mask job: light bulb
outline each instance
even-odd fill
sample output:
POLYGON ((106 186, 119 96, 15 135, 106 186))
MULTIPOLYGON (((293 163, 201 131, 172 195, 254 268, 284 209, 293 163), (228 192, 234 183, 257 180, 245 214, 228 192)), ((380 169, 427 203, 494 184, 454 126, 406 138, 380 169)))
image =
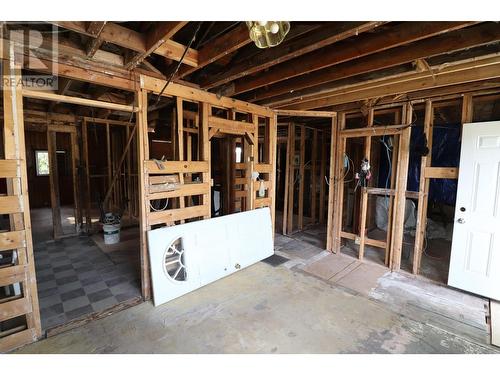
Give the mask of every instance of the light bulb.
POLYGON ((275 34, 278 33, 279 29, 279 25, 276 22, 272 23, 272 24, 270 28, 271 33, 275 34))

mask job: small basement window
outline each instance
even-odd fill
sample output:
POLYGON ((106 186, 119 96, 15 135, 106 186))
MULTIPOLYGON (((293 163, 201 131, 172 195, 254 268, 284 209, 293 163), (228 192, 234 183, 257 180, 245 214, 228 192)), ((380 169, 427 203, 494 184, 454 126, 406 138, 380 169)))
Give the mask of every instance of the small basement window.
POLYGON ((35 151, 36 173, 37 176, 45 176, 49 175, 49 158, 48 151, 38 150, 36 151, 35 151))

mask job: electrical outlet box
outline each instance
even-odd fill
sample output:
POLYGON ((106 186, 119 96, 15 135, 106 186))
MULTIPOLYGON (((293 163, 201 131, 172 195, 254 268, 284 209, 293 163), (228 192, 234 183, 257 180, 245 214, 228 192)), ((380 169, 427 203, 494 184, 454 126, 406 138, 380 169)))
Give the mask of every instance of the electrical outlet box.
POLYGON ((358 236, 356 236, 355 239, 355 244, 359 245, 361 241, 361 238, 358 236))

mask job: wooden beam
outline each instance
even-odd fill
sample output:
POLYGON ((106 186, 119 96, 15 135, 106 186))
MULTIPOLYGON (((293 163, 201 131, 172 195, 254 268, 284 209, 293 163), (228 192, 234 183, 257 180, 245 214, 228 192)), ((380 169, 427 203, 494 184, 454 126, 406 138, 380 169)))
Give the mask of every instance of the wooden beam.
MULTIPOLYGON (((272 168, 269 174, 269 180, 270 186, 268 189, 268 197, 271 201, 270 207, 271 211, 272 226, 273 232, 273 239, 274 239, 276 223, 275 222, 276 217, 275 213, 276 207, 276 190, 277 168, 276 164, 277 154, 277 114, 268 119, 268 152, 269 153, 267 161, 270 163, 272 168)), ((256 134, 256 138, 258 138, 258 134, 256 134)))
POLYGON ((276 109, 275 112, 278 116, 304 117, 313 117, 328 118, 333 116, 336 115, 336 112, 328 111, 314 111, 288 110, 276 109))
POLYGON ((336 81, 342 79, 408 63, 420 58, 438 55, 468 48, 500 40, 500 31, 495 23, 488 23, 479 26, 449 33, 413 43, 409 46, 402 46, 356 59, 355 64, 348 62, 317 71, 314 75, 301 76, 254 91, 252 95, 259 103, 273 106, 288 103, 298 98, 304 99, 313 96, 335 89, 336 81))
MULTIPOLYGON (((215 94, 202 90, 174 83, 170 83, 165 89, 162 95, 165 96, 179 96, 186 100, 204 102, 212 106, 231 109, 237 112, 242 112, 253 113, 265 117, 270 117, 274 115, 274 112, 269 108, 230 98, 224 96, 220 97, 215 94)), ((164 87, 166 82, 165 80, 155 78, 143 75, 141 75, 141 88, 145 89, 158 95, 164 87)))
MULTIPOLYGON (((361 188, 361 200, 360 209, 361 213, 360 222, 360 227, 359 234, 360 238, 359 251, 358 256, 359 260, 363 260, 364 256, 364 249, 366 241, 367 234, 366 233, 366 228, 368 205, 368 194, 366 188, 361 188)), ((371 137, 367 135, 364 139, 364 157, 371 162, 371 137)), ((374 109, 370 108, 368 111, 367 126, 368 128, 372 128, 374 124, 374 109)), ((370 181, 366 184, 368 185, 370 181)))
POLYGON ((196 67, 190 66, 184 66, 179 70, 178 77, 182 78, 210 64, 235 51, 251 42, 248 27, 243 22, 233 30, 209 42, 199 49, 198 54, 198 64, 196 67))
POLYGON ((463 96, 462 109, 462 125, 466 123, 470 123, 473 122, 473 105, 472 94, 466 94, 463 96))
MULTIPOLYGON (((311 210, 310 208, 312 223, 316 223, 316 202, 317 180, 317 163, 318 141, 318 130, 314 128, 313 132, 313 136, 311 148, 311 185, 310 204, 311 210)), ((320 205, 323 204, 320 200, 320 205)))
POLYGON ((83 98, 74 97, 65 95, 61 95, 48 92, 42 91, 29 90, 23 89, 22 93, 24 97, 38 99, 53 101, 56 101, 86 106, 101 108, 125 112, 136 112, 137 108, 133 106, 114 103, 83 98))
POLYGON ((402 129, 408 126, 405 124, 400 125, 382 125, 374 127, 367 127, 363 128, 349 129, 341 131, 340 136, 344 138, 350 138, 367 137, 378 136, 391 135, 400 133, 402 129))
MULTIPOLYGON (((147 49, 147 41, 145 35, 112 22, 108 22, 105 26, 101 33, 102 40, 139 53, 146 53, 147 49)), ((154 51, 155 54, 166 57, 173 60, 179 61, 184 51, 185 46, 172 40, 167 40, 154 51)), ((91 36, 87 31, 84 23, 69 21, 57 21, 52 23, 64 28, 83 34, 91 36)), ((186 65, 197 66, 198 54, 197 50, 189 49, 183 61, 186 65)))
POLYGON ((213 116, 209 116, 209 127, 216 127, 219 131, 223 133, 244 135, 246 133, 254 133, 254 124, 240 121, 226 119, 218 117, 213 116))
POLYGON ((424 170, 424 176, 425 178, 448 179, 458 179, 458 168, 452 167, 433 167, 427 166, 424 170))
MULTIPOLYGON (((334 214, 333 229, 334 233, 333 237, 332 250, 335 253, 340 252, 341 244, 341 234, 343 222, 343 209, 344 187, 344 159, 346 144, 346 138, 337 136, 336 153, 335 159, 334 188, 335 199, 334 202, 334 214)), ((345 129, 346 123, 345 113, 342 112, 338 114, 338 128, 337 133, 338 135, 345 129)), ((330 184, 330 190, 332 187, 330 184)))
POLYGON ((209 117, 211 113, 211 107, 208 103, 204 102, 199 105, 199 117, 200 121, 199 126, 200 131, 198 139, 199 139, 200 158, 207 164, 207 171, 202 173, 202 177, 203 181, 209 184, 207 193, 203 195, 203 205, 207 207, 207 212, 204 218, 207 219, 211 217, 211 188, 212 184, 211 179, 211 144, 209 138, 209 117))
POLYGON ((289 184, 288 191, 289 195, 288 200, 288 204, 287 221, 288 219, 287 228, 287 234, 293 233, 294 209, 294 201, 295 179, 295 149, 296 137, 295 124, 291 122, 289 128, 290 144, 290 148, 288 149, 289 167, 289 184))
MULTIPOLYGON (((331 130, 330 155, 329 184, 328 201, 327 228, 326 250, 331 251, 333 250, 334 231, 335 219, 334 221, 335 197, 335 188, 336 182, 335 173, 336 167, 335 167, 337 155, 337 149, 338 145, 337 140, 339 131, 338 120, 336 115, 332 117, 331 130)), ((324 205, 324 202, 320 200, 320 205, 324 205)), ((321 181, 321 185, 325 183, 325 181, 321 181)), ((322 160, 325 155, 322 154, 322 160)), ((323 159, 322 164, 323 166, 323 159)))
POLYGON ((210 167, 208 162, 204 161, 158 161, 146 160, 144 163, 145 173, 152 174, 161 174, 184 173, 204 173, 208 172, 210 167), (162 168, 159 168, 158 165, 162 165, 162 168))
POLYGON ((11 196, 0 196, 0 214, 14 214, 23 212, 21 203, 19 197, 15 195, 11 196))
MULTIPOLYGON (((148 194, 147 199, 151 201, 151 200, 184 197, 195 195, 201 195, 206 194, 210 187, 208 183, 191 183, 187 184, 181 185, 173 191, 153 192, 148 194)), ((150 186, 150 192, 151 190, 154 185, 150 186)))
MULTIPOLYGON (((360 37, 355 43, 347 41, 343 43, 334 44, 310 53, 301 58, 297 58, 275 66, 270 67, 267 71, 256 76, 246 77, 233 82, 234 86, 232 94, 238 94, 294 77, 374 53, 382 51, 419 40, 427 38, 472 24, 465 22, 405 22, 400 25, 394 27, 386 32, 373 34, 364 38, 360 37)), ((200 85, 206 88, 208 85, 200 85)))
POLYGON ((177 221, 182 222, 187 219, 201 217, 206 217, 208 214, 208 207, 204 205, 198 205, 189 207, 165 210, 164 211, 152 212, 148 215, 150 225, 153 225, 165 223, 173 223, 177 221))
POLYGON ((335 105, 399 94, 406 94, 409 92, 445 86, 454 85, 481 80, 491 79, 500 77, 500 57, 498 55, 474 59, 473 61, 461 62, 454 64, 449 64, 444 67, 435 67, 432 72, 424 72, 403 74, 399 76, 365 82, 359 84, 344 86, 330 93, 319 99, 307 100, 294 104, 285 105, 283 109, 294 109, 305 110, 321 108, 335 105))
POLYGON ((136 54, 126 63, 125 68, 130 70, 135 68, 137 66, 146 58, 166 42, 170 40, 178 31, 188 23, 187 21, 167 21, 163 22, 155 23, 154 27, 146 36, 145 51, 136 54))
POLYGON ((287 125, 287 137, 285 153, 285 166, 284 189, 283 195, 284 199, 283 207, 282 230, 282 234, 286 236, 287 230, 287 222, 288 208, 289 184, 290 176, 289 178, 290 170, 290 155, 289 155, 291 147, 291 126, 293 126, 290 122, 287 125))
MULTIPOLYGON (((391 268, 394 272, 400 269, 403 241, 405 210, 406 198, 405 194, 406 190, 407 182, 409 159, 409 152, 411 132, 411 126, 407 126, 401 133, 399 143, 399 151, 398 164, 397 168, 395 205, 393 223, 393 232, 391 244, 391 268)), ((403 122, 410 124, 412 120, 412 106, 406 103, 404 111, 403 122)))
POLYGON ((84 117, 81 130, 82 140, 82 155, 84 166, 85 173, 84 182, 84 187, 85 195, 84 193, 85 205, 85 217, 86 229, 87 233, 91 233, 92 229, 91 214, 91 203, 90 184, 90 180, 88 144, 88 130, 87 121, 84 117))
MULTIPOLYGON (((7 180, 7 193, 16 195, 19 202, 22 207, 22 214, 10 215, 10 231, 24 231, 24 247, 15 249, 18 256, 18 264, 26 264, 26 277, 23 283, 23 298, 29 306, 29 311, 26 315, 27 330, 4 337, 0 340, 0 351, 9 350, 18 346, 34 341, 41 336, 41 329, 34 260, 31 225, 26 158, 25 132, 22 93, 22 85, 18 84, 22 80, 21 67, 16 65, 13 49, 9 49, 9 61, 2 61, 2 79, 4 120, 3 133, 4 158, 18 160, 20 177, 7 180)), ((3 312, 5 307, 3 303, 1 309, 3 312)))
POLYGON ((87 32, 94 37, 88 44, 86 50, 88 57, 93 57, 102 44, 103 40, 100 36, 107 22, 105 21, 91 21, 87 27, 87 32))
POLYGON ((13 159, 11 160, 0 160, 0 178, 13 178, 20 177, 19 164, 18 160, 13 159))
POLYGON ((149 173, 146 172, 145 163, 149 158, 149 151, 148 128, 147 114, 148 100, 147 92, 143 90, 138 90, 136 96, 137 104, 139 108, 138 114, 136 119, 137 125, 137 142, 138 182, 139 200, 140 224, 140 254, 141 276, 141 289, 144 300, 149 300, 151 297, 151 287, 150 270, 147 243, 147 231, 152 227, 148 220, 148 214, 150 210, 149 202, 146 198, 146 187, 149 186, 149 173))
POLYGON ((337 26, 328 26, 315 31, 303 38, 297 38, 284 43, 279 47, 271 48, 259 53, 254 56, 243 61, 220 74, 209 78, 201 82, 202 88, 211 88, 219 86, 223 84, 263 70, 313 51, 320 49, 339 41, 373 29, 386 22, 347 22, 337 26))
POLYGON ((50 171, 49 175, 50 185, 50 192, 52 212, 53 236, 54 240, 60 238, 63 234, 61 218, 60 205, 59 183, 58 174, 56 136, 57 133, 51 131, 47 131, 47 138, 49 161, 49 167, 50 171))
MULTIPOLYGON (((183 130, 184 126, 183 115, 183 101, 181 97, 176 97, 176 104, 175 111, 176 115, 177 133, 177 145, 178 143, 177 152, 177 160, 182 162, 184 159, 184 134, 183 130)), ((179 197, 179 207, 181 210, 185 208, 185 197, 179 197)), ((184 183, 184 174, 182 171, 179 175, 179 183, 183 185, 184 183)), ((183 224, 185 220, 180 220, 181 224, 183 224)))
MULTIPOLYGON (((375 247, 386 249, 387 245, 386 242, 378 240, 367 238, 366 239, 366 244, 375 247)), ((354 233, 342 232, 340 233, 340 237, 352 240, 356 240, 358 236, 354 233)))
POLYGON ((305 164, 305 149, 306 129, 304 125, 300 125, 300 147, 299 176, 298 209, 298 229, 301 230, 303 229, 303 221, 304 201, 304 197, 305 175, 304 177, 305 170, 304 168, 305 164))
MULTIPOLYGON (((319 208, 319 223, 322 224, 325 222, 325 188, 327 184, 325 179, 326 175, 327 147, 327 136, 326 131, 321 131, 321 155, 320 174, 319 178, 320 182, 319 203, 320 201, 319 208)), ((335 133, 335 140, 338 136, 337 130, 335 133)), ((333 146, 336 147, 336 145, 333 146)))
POLYGON ((429 148, 429 154, 421 157, 421 170, 420 174, 417 213, 417 219, 415 232, 415 236, 412 271, 415 274, 419 274, 420 269, 421 257, 425 236, 427 220, 427 210, 429 186, 430 181, 425 176, 425 170, 430 167, 432 155, 433 135, 433 110, 431 101, 427 99, 425 107, 424 128, 424 134, 426 138, 427 147, 429 148))

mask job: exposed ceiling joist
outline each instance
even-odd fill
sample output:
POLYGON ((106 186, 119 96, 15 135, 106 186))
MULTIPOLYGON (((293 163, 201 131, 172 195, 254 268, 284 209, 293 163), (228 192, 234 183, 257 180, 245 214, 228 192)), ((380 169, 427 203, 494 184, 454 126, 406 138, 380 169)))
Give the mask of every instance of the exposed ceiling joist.
POLYGON ((167 22, 161 22, 157 25, 155 25, 151 31, 146 35, 146 40, 145 51, 137 54, 133 56, 131 60, 126 63, 126 69, 133 69, 152 53, 156 51, 159 47, 169 40, 183 27, 187 24, 187 21, 169 21, 167 22))
MULTIPOLYGON (((258 103, 268 105, 277 105, 291 102, 295 100, 321 95, 334 89, 337 80, 375 71, 411 62, 416 60, 423 62, 425 57, 434 56, 490 43, 500 41, 500 28, 494 23, 487 23, 467 29, 448 33, 432 38, 417 42, 407 46, 403 46, 381 52, 327 68, 316 72, 312 75, 299 76, 289 80, 278 83, 267 88, 258 89, 252 93, 258 103)), ((424 67, 422 71, 429 70, 424 67)))
POLYGON ((437 67, 430 72, 406 73, 396 77, 391 77, 387 79, 381 79, 343 87, 331 92, 328 96, 321 99, 309 100, 299 103, 284 106, 278 108, 303 110, 316 109, 327 107, 340 104, 399 94, 405 94, 410 92, 463 83, 491 79, 500 77, 500 56, 496 55, 454 64, 443 68, 437 67))
MULTIPOLYGON (((101 33, 102 40, 139 53, 147 53, 147 43, 146 38, 143 34, 112 22, 108 22, 104 27, 101 33)), ((167 40, 156 49, 154 53, 168 58, 174 60, 179 61, 186 47, 172 40, 167 40)), ((56 21, 51 23, 70 30, 90 36, 86 28, 85 22, 63 21, 56 21)), ((198 62, 198 51, 193 49, 189 49, 182 63, 192 66, 197 66, 198 62)))
MULTIPOLYGON (((433 101, 438 101, 447 100, 458 97, 460 98, 464 93, 471 92, 476 92, 480 95, 488 95, 493 93, 497 93, 500 87, 500 78, 494 78, 494 79, 472 82, 441 87, 407 93, 403 95, 399 94, 377 98, 376 104, 378 108, 383 108, 387 106, 386 111, 393 110, 395 106, 399 103, 407 102, 409 100, 414 103, 425 100, 433 97, 433 101)), ((358 101, 326 107, 330 111, 356 113, 367 107, 367 103, 373 100, 367 100, 363 101, 358 101)), ((477 95, 474 101, 480 101, 482 97, 477 95)))
POLYGON ((341 42, 313 52, 303 56, 272 67, 256 76, 247 77, 234 81, 234 85, 232 90, 234 95, 249 91, 264 86, 288 79, 371 54, 434 36, 471 25, 475 22, 405 22, 387 31, 364 37, 360 36, 356 41, 349 41, 341 42))
POLYGON ((284 43, 278 47, 268 49, 257 54, 251 58, 245 60, 218 75, 210 77, 199 84, 204 88, 213 88, 242 77, 258 72, 289 60, 319 49, 344 39, 373 29, 385 23, 386 22, 348 22, 335 27, 327 27, 321 28, 304 37, 289 41, 284 43))
POLYGON ((100 36, 107 22, 105 21, 93 21, 89 23, 87 28, 87 32, 93 35, 94 38, 88 43, 86 51, 88 57, 93 57, 98 50, 101 46, 103 42, 102 38, 100 36))
POLYGON ((178 76, 181 78, 218 60, 226 55, 235 51, 251 42, 247 26, 243 22, 233 30, 205 44, 198 52, 198 67, 192 67, 186 66, 180 69, 178 76))

